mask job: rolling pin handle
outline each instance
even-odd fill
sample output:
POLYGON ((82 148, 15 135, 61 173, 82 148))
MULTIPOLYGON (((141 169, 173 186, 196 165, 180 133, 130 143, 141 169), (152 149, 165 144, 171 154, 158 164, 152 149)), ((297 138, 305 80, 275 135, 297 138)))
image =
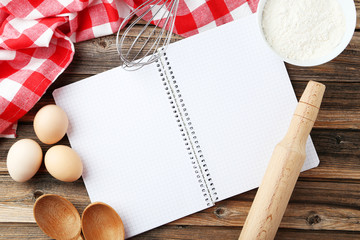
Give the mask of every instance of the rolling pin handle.
POLYGON ((261 184, 258 190, 242 230, 239 240, 272 240, 275 236, 299 175, 305 159, 305 148, 307 139, 317 117, 325 88, 323 84, 311 81, 310 80, 297 106, 286 135, 280 143, 276 145, 267 168, 261 184))

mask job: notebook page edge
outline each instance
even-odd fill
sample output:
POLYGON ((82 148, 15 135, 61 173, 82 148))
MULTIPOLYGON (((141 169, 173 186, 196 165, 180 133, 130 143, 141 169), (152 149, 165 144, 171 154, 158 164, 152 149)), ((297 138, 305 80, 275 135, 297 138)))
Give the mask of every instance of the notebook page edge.
MULTIPOLYGON (((178 67, 182 64, 180 58, 186 56, 191 52, 195 57, 198 52, 198 48, 191 46, 191 51, 186 51, 186 48, 190 47, 190 40, 185 39, 185 40, 177 42, 170 46, 167 51, 171 60, 173 63, 174 76, 179 77, 179 72, 184 72, 178 67), (175 57, 177 61, 173 61, 175 57)), ((258 173, 257 181, 250 181, 245 188, 239 188, 235 191, 231 191, 228 193, 221 196, 221 187, 226 188, 226 186, 219 187, 217 178, 221 174, 214 174, 214 169, 209 161, 209 157, 207 154, 208 153, 205 148, 205 156, 207 155, 207 160, 211 174, 214 177, 215 187, 218 191, 220 195, 218 201, 222 200, 227 198, 241 193, 257 187, 260 183, 263 174, 258 173)), ((268 51, 267 53, 271 56, 270 58, 276 68, 283 72, 279 75, 283 79, 282 82, 286 85, 285 89, 291 94, 285 94, 284 96, 288 101, 293 102, 289 105, 295 106, 297 101, 289 78, 284 64, 278 57, 268 51)), ((202 86, 197 88, 198 91, 194 93, 190 93, 190 90, 183 86, 186 84, 192 84, 198 80, 196 77, 193 81, 189 81, 185 82, 180 79, 179 84, 182 92, 184 96, 185 102, 191 103, 188 107, 190 111, 190 116, 196 116, 200 112, 198 108, 196 110, 192 109, 191 104, 199 99, 201 99, 202 93, 206 87, 206 83, 204 80, 202 86), (194 96, 190 99, 188 94, 197 95, 198 98, 194 97, 194 96)), ((248 24, 254 27, 253 23, 250 22, 256 20, 254 15, 245 18, 241 20, 230 23, 219 27, 227 37, 231 37, 230 31, 232 31, 234 27, 248 24)), ((192 41, 191 44, 194 45, 194 42, 197 40, 198 46, 207 44, 210 52, 212 51, 211 47, 215 47, 210 41, 208 45, 204 40, 211 37, 219 35, 211 30, 210 30, 201 35, 194 36, 195 41, 192 41)), ((311 146, 307 148, 307 149, 311 156, 311 163, 307 162, 304 166, 304 170, 309 169, 315 167, 319 164, 319 160, 314 147, 311 141, 307 144, 311 146)), ((192 121, 195 125, 195 131, 199 126, 203 126, 205 121, 210 121, 211 117, 208 117, 207 120, 202 120, 196 119, 192 121)), ((211 59, 210 53, 207 58, 203 54, 201 59, 207 62, 209 66, 212 66, 212 68, 217 68, 218 63, 219 62, 215 61, 211 64, 205 59, 211 59)), ((196 67, 204 63, 193 61, 193 66, 192 71, 196 72, 199 69, 196 67)), ((198 131, 198 133, 200 140, 198 141, 203 142, 202 146, 206 148, 202 139, 210 139, 210 136, 202 137, 202 133, 198 131)), ((271 141, 274 143, 271 150, 267 150, 267 156, 269 156, 269 152, 271 153, 273 148, 278 141, 271 141)), ((225 45, 221 46, 221 50, 226 51, 228 46, 225 45)), ((290 106, 286 111, 289 116, 292 116, 292 110, 290 115, 289 113, 290 106)), ((191 74, 181 77, 186 78, 191 78, 191 74)), ((231 46, 235 46, 234 42, 229 41, 231 46)), ((263 164, 261 172, 264 172, 264 164, 263 164)), ((237 38, 241 44, 242 38, 237 38)), ((207 75, 206 76, 210 77, 206 80, 210 81, 211 76, 207 75)), ((218 60, 218 56, 214 54, 216 60, 218 60)), ((284 126, 286 125, 287 121, 281 124, 284 126)), ((282 131, 284 131, 285 127, 282 127, 282 131)), ((230 185, 230 180, 229 182, 225 185, 230 185)), ((215 144, 211 145, 214 149, 215 144)), ((254 33, 251 33, 251 36, 254 36, 254 33)), ((237 34, 241 34, 240 30, 237 34)), ((279 142, 282 138, 278 138, 279 142)), ((255 39, 256 42, 260 39, 255 39)), ((191 59, 187 60, 191 62, 191 59)), ((228 49, 228 53, 231 54, 229 51, 228 49)), ((241 171, 238 172, 241 174, 241 171)), ((249 39, 246 41, 250 41, 249 39)), ((265 163, 268 161, 267 159, 265 163)), ((199 77, 198 75, 195 76, 199 77)), ((188 67, 190 66, 186 65, 188 67)))
MULTIPOLYGON (((89 84, 92 84, 91 88, 93 88, 93 93, 95 88, 101 87, 101 85, 95 86, 97 84, 104 84, 104 81, 110 81, 107 79, 101 79, 100 83, 99 77, 106 75, 107 77, 110 73, 113 74, 118 74, 122 72, 119 68, 115 68, 105 72, 81 81, 56 89, 53 93, 56 103, 65 109, 69 109, 68 105, 72 104, 76 104, 76 101, 71 101, 79 96, 76 94, 84 94, 87 90, 89 84), (73 91, 73 89, 77 89, 67 97, 63 95, 65 95, 69 92, 73 91)), ((144 227, 140 229, 128 231, 127 237, 131 237, 140 233, 174 220, 204 209, 208 207, 204 202, 197 184, 194 179, 193 183, 199 193, 188 197, 192 199, 186 203, 191 205, 192 201, 196 207, 185 207, 186 211, 181 210, 181 207, 177 207, 182 214, 177 214, 176 217, 166 217, 166 219, 160 219, 154 224, 150 226, 144 227), (196 203, 196 199, 198 199, 198 203, 196 203)), ((74 139, 73 133, 70 129, 69 136, 69 140, 76 151, 79 146, 79 139, 74 139)), ((94 183, 88 180, 88 179, 85 175, 84 182, 88 191, 93 192, 98 190, 94 187, 94 183)), ((96 201, 101 200, 106 202, 106 199, 99 198, 99 196, 95 196, 92 192, 90 194, 91 201, 96 201)), ((164 113, 167 115, 171 113, 170 107, 165 99, 166 103, 166 109, 164 113)), ((180 137, 178 130, 174 127, 173 131, 176 137, 180 137)), ((185 175, 189 178, 189 174, 180 174, 174 174, 175 176, 180 178, 185 175)), ((74 109, 72 109, 69 118, 70 120, 74 114, 76 119, 76 113, 74 113, 74 109)), ((165 95, 165 91, 161 88, 161 92, 159 89, 159 94, 165 95)), ((176 126, 176 122, 171 118, 171 125, 176 126)), ((180 149, 184 149, 184 145, 179 144, 180 149)), ((184 179, 184 182, 189 182, 189 179, 184 179)), ((185 191, 183 194, 187 194, 186 193, 183 186, 182 191, 185 191)), ((83 107, 88 104, 81 103, 83 107)), ((156 193, 155 199, 160 193, 156 193)), ((165 192, 169 195, 169 190, 165 192)), ((191 176, 194 176, 192 172, 191 171, 191 176)), ((191 185, 186 187, 191 188, 191 185)), ((114 200, 109 201, 114 203, 114 200)), ((157 74, 156 70, 153 72, 157 74)), ((91 95, 85 96, 87 97, 92 96, 91 95)), ((185 158, 181 160, 186 161, 185 158)), ((189 164, 187 162, 183 164, 189 164)), ((161 202, 161 199, 157 200, 161 202)), ((184 156, 187 154, 185 152, 184 156)), ((135 208, 137 206, 132 206, 135 208)), ((86 130, 87 132, 90 130, 86 130)), ((79 152, 83 152, 83 150, 79 152)))

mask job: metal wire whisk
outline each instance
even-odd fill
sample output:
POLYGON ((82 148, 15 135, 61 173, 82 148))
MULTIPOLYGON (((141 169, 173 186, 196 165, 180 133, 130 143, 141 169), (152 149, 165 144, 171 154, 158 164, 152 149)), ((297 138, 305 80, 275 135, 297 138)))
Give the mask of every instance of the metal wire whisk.
POLYGON ((179 0, 147 0, 127 16, 122 23, 117 33, 116 44, 122 65, 125 69, 132 70, 136 70, 146 65, 153 63, 163 55, 170 41, 174 26, 179 0), (149 14, 153 17, 145 24, 139 32, 137 23, 145 16, 149 14), (125 23, 137 14, 139 16, 128 26, 120 37, 120 31, 125 23), (131 38, 136 38, 129 44, 125 41, 131 38), (160 23, 163 24, 162 28, 159 27, 160 23), (152 20, 154 24, 151 24, 152 20))

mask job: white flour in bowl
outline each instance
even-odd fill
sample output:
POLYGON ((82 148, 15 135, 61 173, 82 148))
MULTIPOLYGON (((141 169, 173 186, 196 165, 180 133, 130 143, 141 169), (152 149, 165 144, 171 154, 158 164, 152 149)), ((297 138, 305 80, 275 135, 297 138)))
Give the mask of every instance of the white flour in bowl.
POLYGON ((339 44, 344 35, 346 28, 345 18, 342 9, 337 0, 267 0, 264 7, 262 19, 262 26, 265 37, 274 50, 281 56, 289 59, 301 61, 304 60, 316 59, 325 56, 339 44))

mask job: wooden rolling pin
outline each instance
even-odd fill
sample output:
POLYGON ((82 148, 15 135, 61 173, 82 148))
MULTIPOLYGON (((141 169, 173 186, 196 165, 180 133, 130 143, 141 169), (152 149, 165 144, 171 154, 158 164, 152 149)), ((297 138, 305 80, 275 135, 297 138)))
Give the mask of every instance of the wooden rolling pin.
POLYGON ((306 156, 305 149, 306 142, 317 117, 320 106, 325 89, 323 84, 312 81, 310 81, 307 86, 298 104, 290 124, 288 131, 282 141, 276 145, 261 184, 258 190, 246 220, 242 231, 239 240, 272 240, 275 236, 301 170, 306 156))

